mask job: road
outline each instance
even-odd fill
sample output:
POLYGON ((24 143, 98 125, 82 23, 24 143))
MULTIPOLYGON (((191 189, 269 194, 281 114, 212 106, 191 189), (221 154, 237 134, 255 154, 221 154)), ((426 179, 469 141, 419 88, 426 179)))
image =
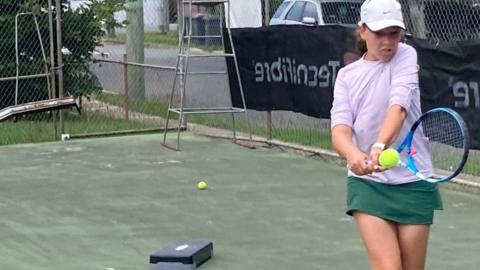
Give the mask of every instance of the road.
MULTIPOLYGON (((186 107, 216 107, 231 106, 227 75, 209 75, 197 76, 191 75, 187 77, 186 94, 186 107)), ((173 70, 169 70, 153 68, 144 68, 145 74, 145 93, 147 98, 168 101, 168 97, 171 91, 175 74, 173 70)), ((104 89, 108 91, 118 92, 122 92, 124 88, 123 69, 123 64, 107 63, 92 64, 91 68, 98 77, 104 89)), ((298 113, 282 111, 273 112, 273 125, 277 127, 329 129, 329 121, 308 117, 298 113)), ((151 65, 175 67, 177 59, 178 48, 159 48, 145 47, 145 63, 151 65)), ((189 69, 190 72, 199 71, 226 71, 225 58, 191 58, 189 69)), ((125 45, 117 45, 107 44, 102 47, 98 47, 97 50, 105 55, 104 59, 117 61, 122 61, 125 50, 125 45)), ((266 121, 266 113, 257 111, 249 110, 248 115, 250 122, 265 125, 266 121)), ((178 89, 175 96, 179 97, 178 89)), ((95 57, 101 59, 100 54, 95 57)), ((128 68, 140 68, 131 66, 128 68)))
MULTIPOLYGON (((187 102, 187 106, 230 106, 227 76, 224 74, 220 75, 189 75, 187 78, 186 92, 187 102)), ((148 98, 165 98, 170 94, 175 74, 173 70, 168 70, 155 68, 145 67, 145 93, 148 98)), ((104 89, 109 91, 118 92, 123 91, 124 87, 123 69, 123 65, 114 63, 104 63, 93 64, 91 68, 97 75, 104 89)), ((145 50, 145 64, 151 65, 164 66, 174 68, 177 60, 178 49, 174 48, 153 48, 147 47, 145 50)), ((203 72, 218 71, 226 72, 226 66, 224 58, 190 58, 189 67, 190 72, 201 71, 203 72)), ((96 49, 104 55, 103 59, 117 61, 122 61, 125 50, 125 45, 114 45, 108 44, 96 49)), ((102 59, 102 56, 97 54, 96 59, 102 59)), ((143 68, 139 67, 131 66, 128 68, 143 68)))

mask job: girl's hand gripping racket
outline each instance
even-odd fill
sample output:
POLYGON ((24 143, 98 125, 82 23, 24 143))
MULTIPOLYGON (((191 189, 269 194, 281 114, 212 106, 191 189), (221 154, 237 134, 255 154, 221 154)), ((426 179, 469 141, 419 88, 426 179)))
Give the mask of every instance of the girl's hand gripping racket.
POLYGON ((461 116, 453 110, 446 108, 434 108, 425 113, 412 125, 411 129, 400 145, 396 150, 400 153, 404 150, 406 153, 404 160, 400 159, 399 164, 406 168, 419 178, 426 181, 434 183, 449 181, 460 173, 464 166, 467 160, 469 152, 469 136, 467 128, 461 116), (431 157, 431 162, 433 166, 433 175, 428 176, 421 173, 421 168, 415 158, 415 149, 411 147, 414 136, 420 136, 425 137, 430 145, 431 157))

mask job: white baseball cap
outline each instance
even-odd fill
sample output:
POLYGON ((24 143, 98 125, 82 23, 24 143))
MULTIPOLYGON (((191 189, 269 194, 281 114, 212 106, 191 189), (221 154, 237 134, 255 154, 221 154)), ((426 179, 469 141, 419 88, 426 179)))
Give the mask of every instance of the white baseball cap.
POLYGON ((362 5, 360 15, 361 19, 358 25, 360 26, 366 24, 370 30, 374 31, 378 31, 388 27, 395 26, 405 29, 401 7, 400 3, 395 0, 366 0, 362 5))

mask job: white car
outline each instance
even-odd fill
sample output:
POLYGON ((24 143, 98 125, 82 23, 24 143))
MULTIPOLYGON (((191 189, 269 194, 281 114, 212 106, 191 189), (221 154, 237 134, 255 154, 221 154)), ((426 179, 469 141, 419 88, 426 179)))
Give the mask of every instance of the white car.
POLYGON ((335 24, 346 25, 356 25, 359 20, 360 8, 364 0, 285 0, 278 8, 270 21, 269 25, 290 25, 294 24, 321 25, 335 24))

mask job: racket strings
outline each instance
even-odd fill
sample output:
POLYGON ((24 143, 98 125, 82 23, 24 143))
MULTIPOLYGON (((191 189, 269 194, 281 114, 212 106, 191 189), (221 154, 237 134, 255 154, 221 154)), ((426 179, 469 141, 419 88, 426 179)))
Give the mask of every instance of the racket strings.
POLYGON ((422 120, 422 124, 424 133, 426 137, 430 140, 438 143, 447 145, 458 148, 464 148, 464 138, 462 128, 459 122, 449 114, 444 112, 438 112, 436 113, 432 113, 422 120))
POLYGON ((457 170, 461 165, 465 148, 464 130, 462 124, 457 119, 447 112, 440 111, 438 112, 428 114, 422 121, 422 129, 425 137, 427 137, 430 143, 431 159, 434 170, 437 178, 441 178, 446 176, 457 170))

